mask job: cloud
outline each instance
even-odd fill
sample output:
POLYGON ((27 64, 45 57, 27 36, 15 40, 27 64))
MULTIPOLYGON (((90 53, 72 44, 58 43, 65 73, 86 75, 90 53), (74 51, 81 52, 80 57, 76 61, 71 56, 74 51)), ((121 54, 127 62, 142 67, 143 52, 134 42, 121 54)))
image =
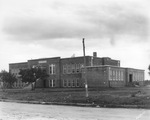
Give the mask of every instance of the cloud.
POLYGON ((97 33, 97 35, 98 35, 106 37, 114 35, 125 35, 123 34, 133 35, 141 37, 147 37, 149 29, 148 31, 149 24, 148 19, 149 21, 148 17, 143 14, 139 13, 135 11, 132 11, 132 9, 126 8, 126 9, 122 6, 110 6, 103 9, 98 9, 97 7, 97 10, 88 10, 84 9, 81 11, 80 12, 84 19, 84 20, 88 20, 89 22, 94 24, 97 31, 93 31, 97 33))
POLYGON ((6 22, 3 30, 8 34, 14 36, 15 38, 17 37, 27 40, 25 39, 32 40, 49 39, 66 38, 73 38, 80 37, 85 33, 87 34, 90 28, 92 27, 87 24, 81 23, 78 21, 70 20, 69 16, 63 17, 57 16, 55 17, 53 16, 50 18, 43 19, 39 18, 38 19, 36 18, 29 19, 23 18, 24 19, 20 18, 14 19, 10 21, 6 22), (66 18, 68 17, 68 19, 66 18))
POLYGON ((124 35, 135 36, 141 38, 147 39, 148 33, 148 28, 149 24, 148 21, 148 17, 144 14, 137 12, 130 4, 128 8, 118 4, 112 4, 104 5, 106 4, 101 5, 96 3, 91 5, 79 4, 74 5, 70 3, 63 4, 59 2, 55 2, 49 6, 44 6, 45 8, 39 8, 40 14, 36 10, 32 10, 31 16, 29 10, 25 10, 27 15, 23 15, 6 17, 4 22, 3 29, 4 32, 9 35, 15 40, 22 42, 34 41, 41 40, 50 40, 52 41, 56 39, 70 39, 86 37, 91 39, 92 38, 110 38, 110 43, 114 46, 117 36, 124 35))

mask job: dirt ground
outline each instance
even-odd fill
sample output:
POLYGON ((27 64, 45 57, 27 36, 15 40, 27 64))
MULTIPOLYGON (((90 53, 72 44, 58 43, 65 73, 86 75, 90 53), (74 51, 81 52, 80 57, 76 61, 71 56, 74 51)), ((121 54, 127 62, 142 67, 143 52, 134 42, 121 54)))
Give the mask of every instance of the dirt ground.
POLYGON ((149 120, 150 118, 150 110, 146 109, 131 109, 113 108, 100 108, 82 107, 68 106, 52 105, 48 105, 30 104, 17 103, 5 102, 0 102, 0 120, 149 120))

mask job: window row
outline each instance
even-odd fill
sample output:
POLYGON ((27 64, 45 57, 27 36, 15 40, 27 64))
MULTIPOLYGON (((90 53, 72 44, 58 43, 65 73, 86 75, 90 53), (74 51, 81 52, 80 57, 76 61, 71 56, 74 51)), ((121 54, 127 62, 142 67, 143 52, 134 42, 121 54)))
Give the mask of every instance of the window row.
POLYGON ((13 73, 17 73, 21 70, 17 69, 11 69, 11 72, 13 73))
POLYGON ((77 73, 81 72, 81 68, 83 67, 83 64, 65 64, 67 65, 63 65, 63 74, 68 74, 77 73))
POLYGON ((124 76, 123 71, 115 70, 110 70, 109 76, 109 80, 116 81, 123 81, 124 76))
POLYGON ((79 79, 64 79, 63 82, 63 87, 79 87, 79 79))
POLYGON ((144 80, 144 74, 140 73, 135 73, 133 74, 134 78, 133 81, 140 81, 144 80))
MULTIPOLYGON (((54 64, 50 64, 49 67, 49 74, 51 75, 56 74, 56 65, 54 64)), ((39 67, 44 70, 46 70, 46 66, 38 65, 34 65, 31 67, 36 68, 34 67, 39 67)))
POLYGON ((21 81, 17 81, 19 82, 15 82, 13 85, 14 87, 18 87, 21 86, 19 87, 23 86, 22 87, 26 85, 27 84, 21 81))

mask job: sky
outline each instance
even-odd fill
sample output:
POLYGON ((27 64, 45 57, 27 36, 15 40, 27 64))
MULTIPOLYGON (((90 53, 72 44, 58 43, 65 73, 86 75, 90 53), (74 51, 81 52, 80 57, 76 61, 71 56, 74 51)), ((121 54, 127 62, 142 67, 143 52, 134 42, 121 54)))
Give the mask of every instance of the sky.
POLYGON ((27 62, 27 60, 40 58, 59 57, 65 58, 66 57, 71 57, 74 53, 76 57, 77 56, 83 56, 82 38, 85 38, 86 54, 92 56, 93 52, 97 52, 98 57, 109 57, 113 59, 121 60, 121 67, 127 67, 132 68, 141 69, 145 70, 145 79, 150 79, 150 77, 148 74, 148 67, 150 63, 150 1, 148 0, 0 0, 0 64, 0 70, 9 70, 9 63, 27 62))

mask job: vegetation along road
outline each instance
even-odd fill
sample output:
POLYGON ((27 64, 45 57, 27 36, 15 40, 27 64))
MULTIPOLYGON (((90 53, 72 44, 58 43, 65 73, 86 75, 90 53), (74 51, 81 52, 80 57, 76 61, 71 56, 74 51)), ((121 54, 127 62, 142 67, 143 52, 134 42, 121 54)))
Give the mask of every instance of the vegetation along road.
POLYGON ((1 90, 0 93, 0 100, 3 101, 10 100, 29 101, 47 102, 64 103, 74 103, 89 104, 102 107, 107 107, 107 106, 111 107, 126 106, 130 106, 140 108, 150 108, 150 88, 147 86, 143 86, 145 87, 141 87, 135 88, 136 87, 122 88, 101 88, 92 90, 91 88, 89 91, 89 96, 87 99, 85 96, 85 92, 84 88, 79 89, 67 88, 66 89, 64 88, 58 89, 60 88, 50 89, 37 89, 33 91, 29 90, 24 90, 20 89, 20 90, 9 89, 1 90))

